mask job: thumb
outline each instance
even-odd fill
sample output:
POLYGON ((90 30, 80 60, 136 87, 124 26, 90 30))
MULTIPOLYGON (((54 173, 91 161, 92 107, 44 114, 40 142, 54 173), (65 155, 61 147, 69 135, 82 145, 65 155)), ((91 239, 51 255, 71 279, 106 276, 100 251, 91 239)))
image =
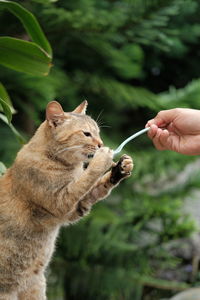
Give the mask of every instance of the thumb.
POLYGON ((154 119, 148 121, 147 126, 150 126, 154 124, 158 126, 159 127, 163 127, 170 123, 174 121, 174 120, 177 116, 177 110, 175 109, 171 109, 169 110, 164 110, 159 112, 154 119))

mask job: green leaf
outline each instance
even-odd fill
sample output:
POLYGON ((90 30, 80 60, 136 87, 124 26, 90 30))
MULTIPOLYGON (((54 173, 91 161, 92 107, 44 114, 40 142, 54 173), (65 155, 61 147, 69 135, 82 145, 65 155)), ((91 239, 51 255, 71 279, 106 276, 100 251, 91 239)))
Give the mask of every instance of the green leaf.
POLYGON ((12 114, 10 106, 2 99, 0 97, 0 103, 3 109, 3 111, 5 114, 7 118, 9 125, 11 122, 12 118, 12 114))
POLYGON ((6 172, 6 168, 4 164, 1 162, 0 163, 0 176, 4 174, 6 172))
POLYGON ((0 98, 2 98, 5 102, 11 106, 12 106, 12 103, 10 98, 5 88, 1 82, 0 83, 0 98))
POLYGON ((34 15, 17 3, 12 1, 0 0, 0 9, 7 9, 12 13, 18 18, 19 18, 30 37, 31 37, 32 41, 39 45, 46 52, 51 59, 52 57, 52 51, 51 47, 42 30, 37 20, 34 15))
POLYGON ((39 75, 47 75, 51 66, 51 60, 41 48, 37 44, 14 38, 6 37, 0 37, 0 64, 18 71, 24 72, 29 74, 38 76, 39 75))
MULTIPOLYGON (((13 107, 11 100, 8 93, 2 83, 0 81, 0 98, 6 102, 10 107, 12 114, 16 112, 14 108, 13 107)), ((3 109, 1 105, 0 106, 0 111, 3 111, 3 109)))
POLYGON ((59 0, 33 0, 31 1, 44 4, 49 3, 56 2, 59 0))
POLYGON ((20 134, 12 124, 13 123, 9 123, 7 117, 4 115, 0 113, 0 119, 9 126, 12 131, 20 144, 24 144, 26 142, 22 135, 20 134))

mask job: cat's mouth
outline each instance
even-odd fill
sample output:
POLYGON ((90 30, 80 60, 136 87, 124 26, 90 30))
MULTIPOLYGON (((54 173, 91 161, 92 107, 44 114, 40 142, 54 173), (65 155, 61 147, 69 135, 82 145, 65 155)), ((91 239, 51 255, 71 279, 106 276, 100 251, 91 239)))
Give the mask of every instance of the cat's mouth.
POLYGON ((89 153, 87 156, 87 162, 86 160, 83 164, 83 168, 84 170, 87 169, 88 165, 89 167, 90 160, 94 157, 94 153, 89 153))
POLYGON ((88 165, 89 167, 89 162, 84 162, 83 164, 83 168, 84 170, 87 169, 88 165))

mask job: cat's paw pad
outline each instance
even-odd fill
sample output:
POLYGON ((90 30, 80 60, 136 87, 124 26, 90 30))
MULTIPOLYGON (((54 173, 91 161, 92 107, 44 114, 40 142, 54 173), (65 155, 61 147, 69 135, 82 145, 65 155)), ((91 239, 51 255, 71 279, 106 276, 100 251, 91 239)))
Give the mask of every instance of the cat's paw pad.
POLYGON ((123 179, 130 176, 133 168, 133 162, 131 157, 127 155, 123 155, 117 163, 112 168, 111 174, 110 181, 112 184, 116 184, 122 180, 123 179))
POLYGON ((120 164, 121 174, 126 175, 130 175, 133 169, 134 163, 133 165, 133 161, 131 157, 127 155, 123 155, 120 159, 119 164, 120 164))

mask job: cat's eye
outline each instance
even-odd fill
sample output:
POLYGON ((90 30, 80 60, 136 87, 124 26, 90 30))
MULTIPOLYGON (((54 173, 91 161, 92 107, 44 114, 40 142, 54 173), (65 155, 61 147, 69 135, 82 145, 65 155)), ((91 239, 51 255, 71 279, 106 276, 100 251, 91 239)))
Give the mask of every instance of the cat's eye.
POLYGON ((83 132, 85 136, 89 137, 90 136, 91 138, 91 133, 89 132, 83 132))

